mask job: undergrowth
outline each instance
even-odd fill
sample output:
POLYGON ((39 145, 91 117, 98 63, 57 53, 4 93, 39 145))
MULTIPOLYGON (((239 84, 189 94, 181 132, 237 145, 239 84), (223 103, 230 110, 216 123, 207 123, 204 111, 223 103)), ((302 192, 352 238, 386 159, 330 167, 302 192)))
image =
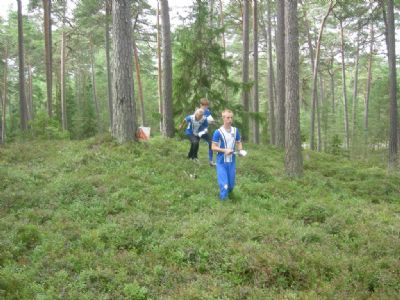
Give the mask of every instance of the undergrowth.
POLYGON ((200 146, 200 165, 187 160, 188 142, 157 137, 148 142, 117 145, 108 137, 102 136, 83 141, 35 141, 7 145, 0 149, 0 298, 9 299, 319 299, 395 299, 400 293, 400 191, 399 176, 386 174, 385 170, 363 161, 353 161, 338 156, 309 152, 305 152, 305 175, 294 181, 284 175, 283 152, 268 146, 245 145, 250 155, 238 160, 237 187, 227 202, 219 202, 215 169, 208 166, 206 144, 200 146))

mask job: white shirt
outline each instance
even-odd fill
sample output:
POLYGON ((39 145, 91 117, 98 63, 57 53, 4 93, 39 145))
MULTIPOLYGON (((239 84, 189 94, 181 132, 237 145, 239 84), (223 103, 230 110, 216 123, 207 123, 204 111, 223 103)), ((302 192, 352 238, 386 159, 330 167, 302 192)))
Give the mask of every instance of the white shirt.
MULTIPOLYGON (((236 128, 232 126, 228 132, 222 125, 220 128, 220 130, 223 136, 225 149, 230 149, 234 150, 236 142, 236 128)), ((232 154, 228 155, 225 154, 224 161, 227 162, 231 162, 232 160, 232 154)))

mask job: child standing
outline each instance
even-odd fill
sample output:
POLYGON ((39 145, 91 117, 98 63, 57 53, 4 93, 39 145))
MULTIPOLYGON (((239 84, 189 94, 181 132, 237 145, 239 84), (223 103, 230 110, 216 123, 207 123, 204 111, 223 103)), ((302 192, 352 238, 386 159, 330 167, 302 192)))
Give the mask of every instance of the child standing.
POLYGON ((236 169, 236 155, 234 154, 235 150, 240 151, 242 150, 242 146, 240 134, 237 128, 232 126, 233 118, 233 114, 231 110, 225 109, 222 113, 223 125, 214 132, 212 140, 212 150, 218 152, 216 160, 216 168, 218 184, 220 189, 220 199, 225 200, 233 189, 235 185, 236 169))
MULTIPOLYGON (((209 108, 209 100, 206 98, 201 98, 200 101, 200 108, 204 110, 204 115, 207 119, 209 125, 214 123, 214 119, 209 108)), ((213 160, 213 156, 212 145, 211 136, 208 136, 208 138, 210 139, 206 140, 209 146, 208 152, 209 160, 209 165, 211 166, 215 166, 215 162, 213 160)))

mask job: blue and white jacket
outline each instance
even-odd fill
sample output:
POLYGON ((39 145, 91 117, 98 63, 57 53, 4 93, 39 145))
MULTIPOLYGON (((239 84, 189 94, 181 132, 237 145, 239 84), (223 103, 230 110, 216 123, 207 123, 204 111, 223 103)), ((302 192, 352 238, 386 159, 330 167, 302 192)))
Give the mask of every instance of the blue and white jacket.
POLYGON ((186 136, 187 135, 193 135, 201 137, 203 134, 207 133, 208 129, 208 123, 207 119, 203 114, 203 116, 198 122, 195 118, 195 114, 192 115, 188 115, 185 119, 187 123, 187 127, 185 131, 186 136))
POLYGON ((211 112, 207 107, 205 110, 204 108, 204 116, 206 117, 209 124, 214 122, 214 118, 212 117, 211 112))
MULTIPOLYGON (((241 141, 241 137, 238 128, 232 126, 229 132, 222 126, 219 129, 215 130, 214 134, 213 135, 212 142, 213 142, 218 144, 219 148, 230 149, 235 150, 236 143, 241 141)), ((235 154, 226 155, 222 152, 218 152, 217 157, 216 159, 217 163, 226 163, 235 162, 235 154)))

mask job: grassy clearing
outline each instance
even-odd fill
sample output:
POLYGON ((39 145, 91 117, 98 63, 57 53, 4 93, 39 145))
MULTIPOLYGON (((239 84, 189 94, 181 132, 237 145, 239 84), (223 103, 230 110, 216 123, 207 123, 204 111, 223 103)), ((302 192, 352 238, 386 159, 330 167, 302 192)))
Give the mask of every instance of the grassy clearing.
POLYGON ((353 161, 330 155, 306 152, 305 157, 305 175, 302 179, 290 180, 284 176, 282 152, 266 146, 248 146, 249 155, 238 162, 237 186, 231 199, 224 203, 219 202, 215 170, 206 164, 206 146, 202 144, 200 151, 202 163, 198 165, 185 160, 188 142, 155 138, 149 142, 119 146, 105 136, 85 141, 47 141, 12 144, 0 149, 0 298, 11 299, 275 299, 279 298, 322 299, 366 298, 395 299, 400 293, 400 177, 387 175, 385 170, 360 161, 353 161), (197 174, 194 180, 189 174, 197 174))

